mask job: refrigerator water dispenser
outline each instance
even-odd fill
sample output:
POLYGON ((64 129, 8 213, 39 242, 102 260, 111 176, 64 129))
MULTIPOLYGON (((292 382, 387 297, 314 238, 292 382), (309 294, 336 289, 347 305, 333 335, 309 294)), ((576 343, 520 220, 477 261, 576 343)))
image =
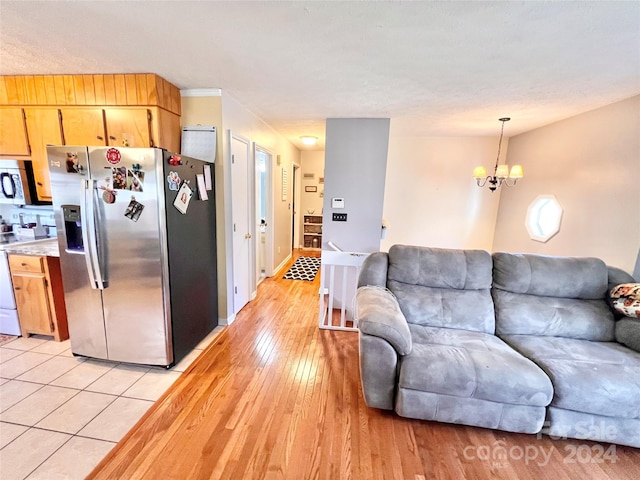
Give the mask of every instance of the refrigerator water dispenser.
POLYGON ((63 218, 67 243, 67 251, 76 252, 83 252, 84 250, 81 222, 80 205, 62 205, 63 218))

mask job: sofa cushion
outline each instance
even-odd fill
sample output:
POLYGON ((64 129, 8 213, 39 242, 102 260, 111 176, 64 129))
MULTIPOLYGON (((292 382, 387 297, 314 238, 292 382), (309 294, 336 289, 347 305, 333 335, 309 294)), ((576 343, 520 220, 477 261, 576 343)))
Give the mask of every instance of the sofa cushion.
POLYGON ((640 318, 635 319, 633 318, 622 318, 616 322, 615 333, 615 338, 617 342, 622 344, 635 351, 640 353, 640 318))
POLYGON ((609 272, 606 265, 602 260, 594 258, 560 257, 524 254, 514 254, 499 252, 493 254, 493 277, 494 287, 510 292, 548 297, 556 297, 582 299, 604 299, 607 291, 609 272))
POLYGON ((511 346, 538 364, 548 375, 553 383, 554 395, 551 405, 559 408, 598 415, 627 418, 640 418, 640 354, 614 342, 595 342, 579 339, 522 335, 506 335, 501 337, 511 346))
POLYGON ((509 404, 535 406, 547 406, 551 400, 553 392, 550 380, 539 367, 529 360, 516 352, 501 340, 493 335, 472 331, 433 327, 410 324, 413 346, 412 353, 401 359, 398 387, 464 398, 471 398, 509 404))
POLYGON ((479 250, 453 250, 397 245, 390 247, 387 287, 395 294, 401 309, 409 323, 438 327, 443 327, 472 330, 488 333, 494 333, 494 315, 493 302, 490 295, 492 264, 491 257, 488 252, 479 250))
POLYGON ((612 341, 614 337, 614 316, 606 301, 609 272, 606 265, 600 259, 590 258, 550 257, 538 255, 495 253, 493 257, 494 267, 493 273, 494 285, 492 292, 496 318, 496 334, 501 335, 525 335, 555 336, 600 341, 612 341))
POLYGON ((604 300, 585 300, 550 297, 544 297, 514 293, 496 289, 492 290, 496 319, 496 331, 497 335, 515 334, 564 337, 600 341, 612 341, 614 337, 614 321, 612 312, 604 300))

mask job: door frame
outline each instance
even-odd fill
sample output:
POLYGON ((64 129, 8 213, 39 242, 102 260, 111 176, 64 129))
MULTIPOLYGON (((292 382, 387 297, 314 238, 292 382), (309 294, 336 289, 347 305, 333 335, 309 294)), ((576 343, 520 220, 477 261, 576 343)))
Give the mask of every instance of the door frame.
MULTIPOLYGON (((258 152, 265 154, 265 197, 266 201, 265 212, 267 226, 265 234, 265 250, 266 254, 265 263, 265 273, 268 278, 274 275, 274 219, 273 176, 273 163, 274 153, 255 142, 254 143, 254 183, 254 193, 255 201, 253 225, 256 230, 256 234, 254 239, 255 253, 260 246, 258 236, 258 212, 257 208, 258 204, 257 191, 258 170, 257 167, 258 152)), ((257 278, 257 272, 253 273, 257 278)))
POLYGON ((249 240, 248 263, 248 271, 243 273, 248 276, 248 301, 252 300, 256 297, 257 291, 257 286, 255 276, 255 253, 256 249, 255 244, 256 231, 253 219, 255 218, 255 161, 252 157, 251 141, 247 137, 233 133, 229 128, 228 132, 229 152, 228 160, 230 168, 231 186, 231 220, 230 224, 231 240, 231 265, 232 277, 231 293, 233 309, 233 314, 236 315, 244 306, 237 308, 234 288, 239 283, 236 281, 242 278, 243 272, 238 272, 235 263, 235 250, 237 247, 234 241, 233 226, 237 219, 234 218, 233 205, 234 200, 239 193, 247 195, 248 214, 248 233, 252 236, 249 240), (234 139, 246 145, 247 165, 247 185, 245 192, 234 192, 233 145, 234 139))
POLYGON ((293 199, 293 203, 291 223, 291 227, 292 231, 291 236, 291 249, 301 249, 301 224, 300 219, 301 217, 299 212, 301 204, 301 166, 294 163, 292 165, 293 173, 292 171, 293 185, 292 191, 293 199))

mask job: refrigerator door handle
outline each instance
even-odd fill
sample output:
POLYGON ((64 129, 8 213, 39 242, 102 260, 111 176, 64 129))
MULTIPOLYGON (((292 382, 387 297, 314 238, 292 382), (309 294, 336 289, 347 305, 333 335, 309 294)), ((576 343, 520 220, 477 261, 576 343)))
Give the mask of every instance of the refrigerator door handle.
POLYGON ((97 249, 94 204, 95 181, 91 179, 83 180, 84 200, 84 219, 81 223, 83 236, 86 241, 85 244, 88 251, 85 254, 86 263, 92 289, 97 289, 104 290, 97 249))

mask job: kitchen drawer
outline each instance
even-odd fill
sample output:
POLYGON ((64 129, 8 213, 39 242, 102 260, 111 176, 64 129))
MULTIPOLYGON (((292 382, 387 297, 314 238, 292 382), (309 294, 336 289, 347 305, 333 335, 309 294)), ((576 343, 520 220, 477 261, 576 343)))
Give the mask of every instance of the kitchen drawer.
POLYGON ((44 257, 27 255, 17 255, 9 254, 9 264, 12 272, 44 273, 44 265, 43 261, 44 257))

